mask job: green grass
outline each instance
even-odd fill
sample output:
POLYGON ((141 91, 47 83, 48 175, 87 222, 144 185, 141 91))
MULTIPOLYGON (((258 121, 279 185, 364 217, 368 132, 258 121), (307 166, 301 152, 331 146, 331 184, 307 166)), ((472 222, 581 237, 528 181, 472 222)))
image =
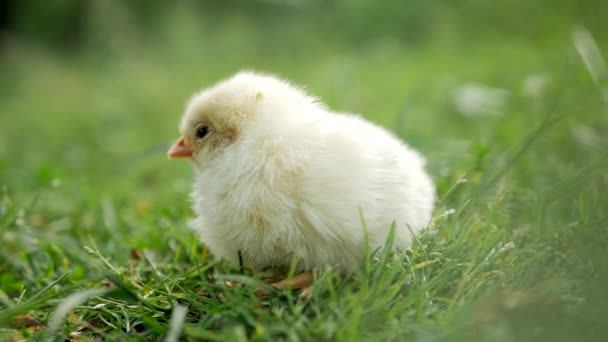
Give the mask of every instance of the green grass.
MULTIPOLYGON (((128 17, 105 16, 103 10, 91 22, 113 21, 114 31, 95 26, 86 45, 75 52, 56 51, 15 38, 1 57, 0 111, 0 339, 53 339, 160 340, 175 332, 186 340, 468 340, 511 341, 536 340, 601 340, 608 331, 604 323, 608 310, 608 215, 608 108, 602 94, 608 92, 606 73, 596 83, 579 56, 569 35, 571 21, 562 18, 554 32, 530 41, 525 34, 467 36, 468 31, 450 21, 429 34, 426 42, 410 45, 389 39, 368 39, 365 45, 329 32, 329 41, 318 41, 324 30, 301 20, 285 32, 238 15, 226 17, 221 27, 200 29, 193 13, 179 9, 151 34, 131 25, 128 17), (254 296, 257 277, 217 263, 186 225, 191 213, 187 196, 192 178, 189 164, 165 159, 164 151, 177 135, 177 123, 186 100, 195 91, 244 67, 272 71, 306 86, 335 109, 360 112, 373 121, 391 129, 426 155, 441 199, 433 224, 406 254, 375 255, 349 279, 335 279, 328 270, 319 275, 312 299, 303 302, 290 293, 275 293, 263 301, 254 296), (495 116, 465 117, 456 110, 451 97, 456 88, 471 81, 505 89, 510 95, 495 116), (550 81, 542 94, 532 98, 522 93, 523 80, 538 73, 550 81), (230 289, 222 284, 229 279, 240 285, 230 289)), ((592 30, 600 49, 607 54, 606 31, 592 30)))

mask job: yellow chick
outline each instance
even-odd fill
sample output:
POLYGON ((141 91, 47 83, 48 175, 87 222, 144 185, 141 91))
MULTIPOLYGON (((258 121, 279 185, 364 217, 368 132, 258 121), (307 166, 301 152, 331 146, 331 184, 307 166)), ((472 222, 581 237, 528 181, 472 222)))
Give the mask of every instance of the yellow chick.
POLYGON ((191 225, 214 256, 236 264, 242 259, 244 265, 256 270, 267 268, 284 269, 294 263, 300 273, 289 284, 285 281, 275 283, 275 287, 310 288, 311 272, 329 265, 338 271, 348 271, 361 264, 366 253, 366 234, 370 248, 375 249, 386 243, 392 223, 397 224, 393 248, 407 248, 411 243, 412 235, 429 224, 435 201, 435 188, 426 170, 424 158, 387 131, 353 114, 332 112, 319 101, 298 87, 274 76, 245 71, 200 92, 192 97, 182 118, 180 127, 181 137, 167 152, 169 158, 191 158, 196 170, 196 178, 191 196, 196 217, 191 225), (367 234, 362 223, 362 215, 366 223, 367 234))

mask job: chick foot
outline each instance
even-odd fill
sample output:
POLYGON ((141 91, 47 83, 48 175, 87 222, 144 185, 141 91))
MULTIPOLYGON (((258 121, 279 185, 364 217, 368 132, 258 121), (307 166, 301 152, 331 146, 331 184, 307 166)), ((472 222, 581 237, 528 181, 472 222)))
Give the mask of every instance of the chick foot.
POLYGON ((306 287, 312 284, 313 278, 313 274, 310 272, 304 272, 294 276, 293 278, 289 278, 270 284, 274 287, 280 290, 291 289, 301 289, 306 287))
POLYGON ((312 284, 310 285, 305 287, 301 290, 299 295, 300 299, 305 300, 309 299, 312 294, 313 290, 313 286, 312 284))
MULTIPOLYGON (((284 279, 276 282, 271 283, 270 285, 279 290, 285 290, 289 289, 294 290, 302 289, 300 294, 300 298, 307 299, 310 295, 312 291, 312 284, 314 277, 312 272, 305 272, 298 274, 291 278, 284 279)), ((267 296, 270 294, 262 289, 256 289, 256 295, 262 297, 267 296)))

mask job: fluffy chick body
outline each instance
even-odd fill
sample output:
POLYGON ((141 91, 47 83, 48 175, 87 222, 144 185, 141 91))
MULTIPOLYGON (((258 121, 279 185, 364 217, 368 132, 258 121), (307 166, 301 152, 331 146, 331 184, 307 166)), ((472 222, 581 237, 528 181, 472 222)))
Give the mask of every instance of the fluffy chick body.
POLYGON ((205 122, 215 131, 216 137, 198 145, 190 138, 194 151, 192 158, 197 169, 192 198, 196 215, 191 225, 214 256, 238 264, 240 251, 245 266, 260 270, 267 267, 287 268, 295 259, 298 271, 316 270, 327 265, 339 270, 346 271, 360 264, 366 252, 366 234, 362 220, 366 222, 369 245, 374 249, 382 246, 388 237, 392 223, 396 224, 394 248, 405 248, 411 243, 412 235, 430 223, 434 203, 434 184, 425 170, 425 160, 387 131, 353 114, 333 112, 299 88, 272 76, 242 72, 194 96, 191 100, 182 121, 181 130, 187 141, 195 125, 205 122))

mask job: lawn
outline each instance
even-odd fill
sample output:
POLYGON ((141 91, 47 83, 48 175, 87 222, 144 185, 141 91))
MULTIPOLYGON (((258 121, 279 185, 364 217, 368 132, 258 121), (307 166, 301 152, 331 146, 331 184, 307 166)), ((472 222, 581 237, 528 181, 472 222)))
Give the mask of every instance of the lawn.
POLYGON ((587 341, 602 340, 608 332, 608 78, 605 57, 608 53, 608 30, 601 17, 608 9, 600 0, 571 5, 567 1, 497 4, 466 0, 462 5, 388 2, 384 7, 369 1, 333 1, 326 7, 319 2, 231 2, 227 5, 198 5, 187 1, 174 5, 152 5, 143 13, 123 1, 91 2, 78 44, 57 43, 49 33, 23 29, 1 36, 0 57, 0 340, 254 340, 388 340, 587 341), (274 292, 266 300, 254 296, 259 277, 216 261, 186 225, 192 214, 188 197, 194 172, 187 162, 166 160, 165 151, 178 134, 177 125, 186 101, 194 92, 242 69, 253 69, 275 73, 305 86, 333 109, 356 112, 388 128, 426 155, 440 200, 432 223, 406 253, 372 255, 352 277, 336 279, 327 269, 316 279, 314 295, 306 302, 289 292, 274 292))

